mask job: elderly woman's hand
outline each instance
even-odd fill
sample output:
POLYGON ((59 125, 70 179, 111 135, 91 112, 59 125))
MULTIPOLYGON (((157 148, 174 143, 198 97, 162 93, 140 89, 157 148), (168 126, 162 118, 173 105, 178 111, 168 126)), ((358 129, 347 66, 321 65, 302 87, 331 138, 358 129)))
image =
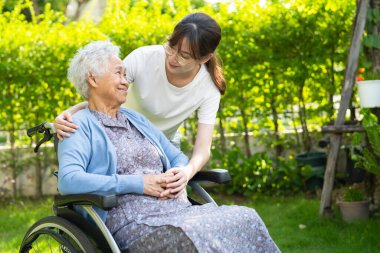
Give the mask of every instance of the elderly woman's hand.
POLYGON ((168 174, 172 172, 173 176, 169 176, 165 178, 166 187, 165 191, 161 193, 160 197, 167 197, 176 198, 182 193, 191 177, 192 171, 190 167, 188 166, 183 166, 185 167, 180 167, 172 168, 164 174, 168 173, 168 174))
POLYGON ((79 127, 72 123, 73 122, 72 117, 70 112, 66 111, 64 111, 64 112, 57 116, 53 124, 59 140, 63 140, 63 138, 67 138, 71 135, 66 132, 70 132, 75 133, 75 129, 76 129, 79 127))
POLYGON ((162 196, 161 197, 161 193, 165 191, 167 183, 166 184, 167 179, 174 176, 174 173, 165 173, 161 174, 157 174, 159 175, 151 174, 147 174, 143 176, 144 186, 144 194, 147 195, 160 198, 161 199, 165 199, 172 196, 162 196))

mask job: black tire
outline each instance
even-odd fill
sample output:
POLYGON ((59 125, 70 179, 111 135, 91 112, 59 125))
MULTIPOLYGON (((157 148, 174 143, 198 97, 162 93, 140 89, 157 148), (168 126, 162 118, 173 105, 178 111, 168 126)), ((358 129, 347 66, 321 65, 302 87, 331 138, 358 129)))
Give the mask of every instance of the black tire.
POLYGON ((24 238, 20 248, 20 253, 37 252, 48 252, 71 253, 83 252, 84 253, 94 253, 96 252, 93 245, 86 235, 76 226, 65 219, 55 216, 49 216, 38 221, 29 229, 24 238))

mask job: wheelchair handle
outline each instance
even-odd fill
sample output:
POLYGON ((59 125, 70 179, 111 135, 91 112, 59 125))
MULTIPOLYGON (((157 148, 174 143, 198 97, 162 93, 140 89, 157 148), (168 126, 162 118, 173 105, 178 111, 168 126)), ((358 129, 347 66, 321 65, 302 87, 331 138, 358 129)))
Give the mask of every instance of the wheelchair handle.
POLYGON ((55 132, 54 127, 52 124, 52 123, 45 122, 43 123, 38 125, 31 128, 27 129, 27 135, 30 137, 38 133, 43 133, 48 129, 50 129, 53 133, 55 132))
POLYGON ((31 128, 27 129, 27 134, 30 138, 31 137, 38 133, 44 133, 44 134, 43 138, 39 141, 34 149, 34 152, 37 153, 40 146, 44 143, 50 140, 54 136, 55 130, 53 124, 48 122, 44 122, 44 123, 38 125, 31 128))

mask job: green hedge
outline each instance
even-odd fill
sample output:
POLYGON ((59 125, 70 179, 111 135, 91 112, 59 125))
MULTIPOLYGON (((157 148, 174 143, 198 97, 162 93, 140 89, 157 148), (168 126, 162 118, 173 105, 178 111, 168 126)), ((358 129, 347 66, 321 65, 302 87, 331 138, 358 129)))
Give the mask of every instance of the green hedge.
MULTIPOLYGON (((284 153, 313 149, 311 140, 313 131, 318 131, 320 127, 335 116, 332 100, 333 95, 340 94, 352 23, 355 12, 355 0, 275 1, 262 5, 255 0, 235 1, 233 5, 226 3, 209 4, 202 1, 147 1, 139 0, 123 1, 109 0, 105 15, 99 24, 84 20, 67 24, 63 13, 53 11, 48 3, 40 16, 34 16, 30 0, 15 6, 12 11, 5 11, 0 14, 0 84, 1 90, 0 109, 0 129, 10 132, 10 142, 13 147, 29 141, 15 132, 45 121, 52 121, 58 113, 81 100, 74 88, 67 80, 66 73, 69 61, 78 48, 91 41, 109 39, 121 47, 123 57, 139 46, 163 43, 177 22, 186 14, 196 11, 203 11, 214 17, 222 25, 223 37, 217 52, 223 60, 228 89, 222 101, 215 132, 221 136, 221 141, 216 142, 216 150, 223 151, 223 155, 214 155, 213 163, 235 166, 236 186, 243 182, 241 193, 270 188, 277 189, 290 189, 292 182, 299 180, 293 170, 293 160, 284 153), (254 144, 241 134, 238 141, 244 144, 244 152, 238 151, 223 138, 225 133, 252 133, 267 149, 275 152, 254 154, 254 144), (303 129, 302 134, 298 130, 295 138, 290 139, 280 134, 285 130, 303 129), (24 13, 30 13, 28 21, 24 13), (237 156, 240 162, 236 163, 237 156)), ((193 117, 186 122, 185 134, 188 140, 194 140, 196 121, 193 117)))

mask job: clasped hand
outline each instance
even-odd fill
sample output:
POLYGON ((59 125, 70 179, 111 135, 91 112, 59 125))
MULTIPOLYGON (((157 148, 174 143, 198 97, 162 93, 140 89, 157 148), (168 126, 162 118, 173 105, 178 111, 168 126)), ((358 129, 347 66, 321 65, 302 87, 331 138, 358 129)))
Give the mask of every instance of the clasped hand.
POLYGON ((189 167, 185 166, 186 167, 177 167, 173 168, 162 174, 156 175, 144 175, 144 194, 160 198, 161 199, 176 198, 182 193, 191 177, 191 172, 189 167))

